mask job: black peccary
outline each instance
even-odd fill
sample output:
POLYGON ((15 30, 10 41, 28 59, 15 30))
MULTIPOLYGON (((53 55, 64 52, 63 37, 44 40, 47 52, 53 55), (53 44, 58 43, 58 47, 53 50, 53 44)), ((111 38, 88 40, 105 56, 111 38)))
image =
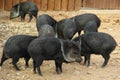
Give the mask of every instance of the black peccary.
POLYGON ((105 60, 102 66, 103 67, 105 67, 107 64, 110 58, 110 53, 115 49, 117 44, 113 37, 110 35, 106 33, 98 32, 91 32, 91 33, 80 35, 82 36, 77 37, 74 39, 72 40, 76 41, 80 41, 81 39, 81 52, 82 56, 84 56, 85 59, 84 62, 85 65, 87 60, 88 62, 87 66, 91 65, 90 64, 90 55, 93 54, 98 54, 102 55, 102 56, 104 59, 105 60))
MULTIPOLYGON (((89 21, 94 21, 95 22, 94 24, 93 22, 93 26, 95 23, 97 24, 97 27, 98 29, 101 23, 101 20, 99 19, 100 18, 95 15, 96 14, 89 13, 85 13, 87 14, 78 15, 71 18, 75 23, 77 27, 76 31, 76 33, 77 31, 79 36, 81 32, 82 31, 89 21)), ((96 27, 95 28, 96 30, 96 27)), ((91 25, 92 25, 92 24, 91 24, 91 25)))
POLYGON ((47 14, 41 14, 43 15, 39 15, 37 18, 36 23, 37 30, 39 31, 39 29, 42 25, 47 24, 53 27, 53 28, 55 32, 56 27, 55 29, 57 21, 53 18, 47 14))
POLYGON ((43 61, 46 60, 55 60, 56 71, 58 74, 62 73, 62 63, 65 62, 72 62, 76 61, 77 62, 81 62, 82 58, 81 59, 80 49, 77 45, 77 43, 73 41, 67 40, 61 40, 57 38, 51 37, 41 37, 43 38, 38 38, 32 41, 29 46, 28 49, 28 51, 33 60, 34 70, 35 74, 36 72, 36 68, 38 72, 38 74, 42 76, 41 70, 40 67, 43 61))
POLYGON ((31 2, 22 2, 13 6, 10 12, 10 19, 13 19, 18 17, 21 16, 21 21, 24 21, 25 19, 26 14, 29 14, 30 20, 29 18, 29 23, 33 17, 33 15, 36 19, 37 18, 38 8, 35 3, 31 2))
POLYGON ((28 62, 30 58, 30 57, 27 50, 29 43, 36 38, 38 38, 36 36, 22 35, 14 35, 16 36, 11 36, 6 42, 3 49, 3 53, 1 61, 0 66, 2 66, 3 62, 6 60, 10 58, 12 58, 12 62, 13 66, 17 69, 15 70, 20 70, 17 65, 17 63, 19 59, 20 58, 24 58, 26 62, 26 66, 28 67, 28 62))
POLYGON ((57 24, 57 34, 58 38, 63 39, 72 39, 72 38, 76 32, 77 31, 77 27, 74 21, 73 20, 68 18, 69 19, 64 19, 59 21, 57 24))
POLYGON ((55 37, 55 33, 53 27, 47 24, 42 25, 39 29, 39 35, 38 33, 39 37, 55 37))
POLYGON ((87 33, 94 32, 98 32, 98 30, 97 23, 94 21, 89 21, 85 26, 83 29, 84 33, 86 34, 87 33))

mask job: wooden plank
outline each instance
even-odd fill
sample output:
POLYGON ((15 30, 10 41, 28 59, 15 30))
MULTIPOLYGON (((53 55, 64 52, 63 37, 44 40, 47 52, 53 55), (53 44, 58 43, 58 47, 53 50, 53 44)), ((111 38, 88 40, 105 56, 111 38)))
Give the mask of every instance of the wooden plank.
POLYGON ((101 0, 102 2, 102 4, 100 6, 101 9, 105 9, 105 3, 106 5, 105 0, 101 0))
POLYGON ((105 0, 105 8, 103 9, 109 9, 110 0, 105 0))
POLYGON ((119 0, 118 5, 118 9, 120 9, 120 0, 119 0))
POLYGON ((95 1, 97 0, 94 0, 94 8, 98 8, 98 4, 99 0, 95 1))
POLYGON ((20 0, 20 2, 26 2, 28 0, 20 0))
POLYGON ((28 0, 26 1, 34 2, 34 0, 28 0))
POLYGON ((54 10, 54 0, 48 0, 48 10, 54 10))
POLYGON ((82 5, 82 7, 86 7, 86 0, 83 0, 82 5))
POLYGON ((12 6, 20 3, 19 1, 21 0, 13 0, 13 2, 12 6))
POLYGON ((5 0, 5 10, 11 10, 12 4, 12 0, 5 0))
POLYGON ((92 0, 83 0, 83 7, 91 7, 92 3, 92 0))
POLYGON ((100 8, 103 9, 104 9, 105 2, 103 1, 105 0, 101 0, 101 3, 100 8))
POLYGON ((48 0, 42 0, 41 9, 42 10, 47 10, 47 6, 48 0))
POLYGON ((55 0, 55 3, 54 10, 61 10, 61 0, 55 0))
POLYGON ((68 10, 70 11, 74 10, 75 6, 74 8, 74 0, 69 0, 68 3, 68 10))
POLYGON ((75 0, 75 10, 80 10, 81 7, 83 7, 83 3, 82 0, 75 0))
POLYGON ((96 0, 98 1, 94 0, 94 8, 97 9, 98 9, 100 2, 100 0, 96 0))
POLYGON ((110 4, 110 9, 114 9, 114 7, 116 4, 115 5, 115 0, 112 0, 110 4))
POLYGON ((116 0, 116 5, 115 9, 119 9, 120 0, 116 0))
POLYGON ((4 0, 0 0, 0 10, 4 10, 4 0))
POLYGON ((67 8, 68 4, 68 0, 62 0, 61 3, 61 10, 67 11, 65 10, 69 9, 67 8))
POLYGON ((114 9, 116 5, 115 2, 115 0, 110 0, 109 3, 110 4, 109 9, 114 9))
POLYGON ((34 0, 34 1, 36 4, 39 10, 41 9, 41 0, 34 0))
POLYGON ((89 7, 92 8, 94 8, 94 1, 92 0, 91 0, 90 4, 91 3, 89 7))
POLYGON ((99 1, 97 5, 98 7, 96 8, 101 9, 102 1, 100 0, 99 1))

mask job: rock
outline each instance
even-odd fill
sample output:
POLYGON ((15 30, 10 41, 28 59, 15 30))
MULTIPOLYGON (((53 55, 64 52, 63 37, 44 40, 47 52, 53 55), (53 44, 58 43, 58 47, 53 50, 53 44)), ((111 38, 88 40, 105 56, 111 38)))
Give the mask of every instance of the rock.
POLYGON ((89 73, 89 75, 93 73, 91 72, 87 72, 88 75, 89 73))
POLYGON ((114 29, 110 28, 109 31, 112 31, 114 29))
POLYGON ((75 74, 79 75, 80 73, 80 71, 79 70, 75 70, 74 73, 75 74))
POLYGON ((110 23, 110 19, 103 19, 103 22, 108 23, 110 23))
POLYGON ((94 67, 92 66, 87 67, 90 68, 90 69, 94 67))

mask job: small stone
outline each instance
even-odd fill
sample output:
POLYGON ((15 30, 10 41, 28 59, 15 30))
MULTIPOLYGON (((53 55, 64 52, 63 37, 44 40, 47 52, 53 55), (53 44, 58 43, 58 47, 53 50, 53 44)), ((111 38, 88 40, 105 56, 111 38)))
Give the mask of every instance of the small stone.
POLYGON ((78 74, 79 76, 80 72, 79 70, 75 70, 74 74, 78 74))
POLYGON ((116 77, 119 79, 120 79, 120 76, 116 77))
POLYGON ((91 68, 90 69, 94 67, 90 66, 87 68, 91 68))
POLYGON ((92 74, 92 72, 87 72, 87 74, 92 74))
POLYGON ((109 31, 110 31, 114 30, 110 28, 109 31))

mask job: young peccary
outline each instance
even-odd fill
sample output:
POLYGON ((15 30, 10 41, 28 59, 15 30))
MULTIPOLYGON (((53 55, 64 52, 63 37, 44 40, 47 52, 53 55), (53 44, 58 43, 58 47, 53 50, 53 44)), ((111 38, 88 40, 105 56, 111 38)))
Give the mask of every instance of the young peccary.
POLYGON ((53 27, 53 28, 55 32, 55 28, 57 21, 47 14, 41 14, 43 15, 39 15, 37 18, 36 23, 37 30, 39 31, 39 29, 42 25, 47 24, 53 27))
POLYGON ((0 66, 2 66, 3 62, 8 59, 11 58, 12 58, 12 62, 13 66, 17 69, 15 70, 20 70, 17 65, 17 63, 20 57, 21 59, 23 57, 24 58, 26 62, 26 66, 28 67, 28 62, 30 58, 30 57, 27 50, 29 43, 36 38, 38 38, 36 36, 22 35, 14 35, 16 36, 11 36, 7 41, 4 46, 3 51, 3 53, 1 61, 0 66))
POLYGON ((53 27, 47 24, 42 25, 39 29, 39 35, 38 33, 39 37, 55 37, 55 33, 53 27))
POLYGON ((21 16, 21 21, 24 21, 25 19, 26 14, 29 14, 30 20, 29 18, 29 23, 34 15, 35 18, 37 18, 38 9, 35 3, 31 2, 22 2, 13 6, 10 12, 10 19, 13 19, 17 17, 21 16))
POLYGON ((102 66, 102 67, 106 66, 108 62, 110 57, 110 53, 115 49, 116 45, 117 45, 115 39, 114 41, 113 37, 106 33, 98 32, 90 32, 92 33, 84 34, 74 39, 74 41, 80 41, 81 39, 81 53, 84 57, 85 58, 84 63, 85 65, 87 60, 88 62, 87 66, 91 65, 90 64, 90 55, 93 54, 98 54, 102 55, 102 56, 104 59, 105 60, 102 66))
POLYGON ((40 37, 42 38, 38 38, 32 41, 29 46, 28 49, 28 51, 33 60, 34 67, 34 71, 36 74, 36 68, 38 72, 38 74, 42 76, 41 70, 40 67, 42 64, 44 60, 55 60, 56 71, 58 74, 62 73, 62 63, 65 62, 72 62, 76 61, 77 62, 81 62, 82 58, 81 59, 80 49, 77 45, 77 43, 73 41, 67 40, 61 40, 57 38, 51 37, 40 37))
MULTIPOLYGON (((89 22, 89 21, 93 21, 93 22, 89 24, 95 26, 93 25, 97 24, 97 30, 99 28, 101 21, 99 18, 99 16, 98 18, 95 14, 89 13, 85 13, 87 14, 78 15, 71 18, 75 23, 77 27, 77 29, 76 33, 77 31, 79 36, 81 32, 84 28, 89 22)), ((95 28, 96 30, 96 25, 95 28)), ((89 27, 89 26, 88 25, 88 27, 89 27)))

